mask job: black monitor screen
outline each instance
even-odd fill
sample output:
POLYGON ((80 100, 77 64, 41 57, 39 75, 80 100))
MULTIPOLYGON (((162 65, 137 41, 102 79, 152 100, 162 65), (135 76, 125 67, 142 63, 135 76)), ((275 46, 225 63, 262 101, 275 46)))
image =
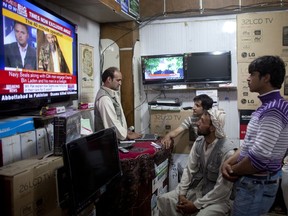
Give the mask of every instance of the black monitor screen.
POLYGON ((200 53, 188 53, 184 54, 184 61, 185 81, 189 83, 227 83, 231 82, 231 52, 202 52, 200 53))
POLYGON ((72 205, 71 207, 74 213, 78 213, 90 204, 96 201, 105 191, 107 186, 117 177, 121 176, 121 168, 119 160, 117 140, 115 130, 111 128, 96 132, 90 136, 82 137, 63 146, 63 150, 64 166, 68 175, 69 181, 71 185, 70 190, 70 200, 72 205))

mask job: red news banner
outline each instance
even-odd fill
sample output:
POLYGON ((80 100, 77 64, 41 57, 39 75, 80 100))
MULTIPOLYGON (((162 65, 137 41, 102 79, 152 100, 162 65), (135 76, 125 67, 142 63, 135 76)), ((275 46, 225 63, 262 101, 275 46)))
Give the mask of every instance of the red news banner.
POLYGON ((76 76, 67 75, 63 74, 59 74, 43 72, 34 72, 12 71, 5 71, 1 70, 0 89, 0 94, 10 94, 29 93, 42 92, 59 91, 76 90, 77 86, 74 86, 76 82, 76 76))

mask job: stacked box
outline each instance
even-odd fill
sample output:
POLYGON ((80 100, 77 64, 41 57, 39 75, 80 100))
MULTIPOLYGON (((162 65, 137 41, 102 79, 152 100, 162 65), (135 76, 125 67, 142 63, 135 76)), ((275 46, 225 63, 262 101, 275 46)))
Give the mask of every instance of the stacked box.
POLYGON ((168 159, 167 159, 160 164, 157 166, 155 163, 155 173, 156 177, 152 180, 152 187, 151 206, 151 216, 158 216, 159 212, 159 210, 157 206, 157 199, 159 195, 163 194, 168 192, 168 159))
POLYGON ((81 132, 81 112, 79 111, 73 110, 69 110, 64 113, 58 115, 54 117, 54 155, 62 155, 62 145, 67 143, 80 137, 81 135, 80 130, 81 132))
POLYGON ((12 117, 14 118, 1 119, 0 126, 0 138, 5 137, 11 136, 19 133, 23 133, 29 131, 31 131, 35 129, 34 125, 34 121, 32 117, 12 117))
POLYGON ((20 136, 18 133, 17 135, 6 137, 0 139, 0 166, 8 165, 8 164, 21 160, 21 151, 20 136))
MULTIPOLYGON (((193 110, 182 110, 178 112, 172 111, 159 111, 151 110, 150 117, 151 127, 151 131, 149 132, 157 134, 162 137, 166 135, 169 132, 175 129, 180 126, 183 121, 188 117, 193 115, 193 110)), ((185 131, 174 139, 174 146, 173 153, 183 153, 188 154, 194 141, 190 142, 189 139, 189 134, 188 130, 185 130, 185 131)))
POLYGON ((16 162, 6 166, 0 167, 0 203, 1 215, 9 215, 13 216, 26 215, 61 215, 62 210, 57 205, 57 192, 55 174, 56 169, 64 165, 62 157, 56 157, 52 156, 44 159, 29 159, 16 162))
POLYGON ((36 138, 35 131, 28 131, 30 132, 21 133, 20 136, 21 151, 22 159, 27 159, 31 157, 36 155, 36 138))

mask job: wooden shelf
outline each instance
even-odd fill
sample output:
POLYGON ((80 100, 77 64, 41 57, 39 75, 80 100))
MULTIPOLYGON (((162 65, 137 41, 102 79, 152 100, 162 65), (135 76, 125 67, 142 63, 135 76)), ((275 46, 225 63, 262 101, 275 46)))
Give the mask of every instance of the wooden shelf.
POLYGON ((146 86, 144 87, 144 91, 176 91, 199 90, 214 90, 214 89, 222 91, 232 91, 230 90, 236 91, 237 89, 237 87, 235 86, 219 86, 213 85, 195 86, 190 86, 184 87, 178 86, 180 87, 173 85, 175 86, 146 86))

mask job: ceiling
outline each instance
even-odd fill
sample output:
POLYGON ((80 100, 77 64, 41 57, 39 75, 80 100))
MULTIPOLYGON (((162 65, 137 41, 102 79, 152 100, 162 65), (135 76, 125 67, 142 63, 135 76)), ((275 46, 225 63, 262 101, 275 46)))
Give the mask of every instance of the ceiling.
POLYGON ((118 12, 112 8, 98 0, 46 0, 46 2, 50 2, 61 7, 74 12, 99 23, 118 22, 124 21, 128 21, 135 20, 131 17, 121 12, 118 12))
MULTIPOLYGON (((68 10, 99 23, 109 23, 135 20, 135 18, 121 11, 121 5, 116 2, 116 0, 43 0, 45 1, 61 7, 68 10)), ((207 10, 205 14, 202 14, 198 9, 194 14, 190 12, 185 13, 186 9, 182 12, 172 10, 170 13, 166 13, 164 17, 162 12, 161 16, 157 17, 158 19, 186 17, 197 16, 205 16, 214 15, 229 14, 233 13, 233 14, 241 12, 232 7, 230 10, 224 8, 220 9, 207 10)), ((260 4, 255 7, 255 5, 242 7, 242 12, 254 11, 254 12, 258 11, 281 10, 287 10, 287 2, 285 1, 279 5, 279 0, 270 0, 271 3, 264 6, 260 4)), ((149 12, 153 11, 150 4, 146 12, 151 13, 149 12)), ((157 4, 152 6, 157 12, 157 4)), ((155 18, 156 12, 151 14, 149 15, 155 18)), ((159 0, 153 0, 156 2, 159 0)), ((237 4, 235 7, 238 8, 237 4)))

